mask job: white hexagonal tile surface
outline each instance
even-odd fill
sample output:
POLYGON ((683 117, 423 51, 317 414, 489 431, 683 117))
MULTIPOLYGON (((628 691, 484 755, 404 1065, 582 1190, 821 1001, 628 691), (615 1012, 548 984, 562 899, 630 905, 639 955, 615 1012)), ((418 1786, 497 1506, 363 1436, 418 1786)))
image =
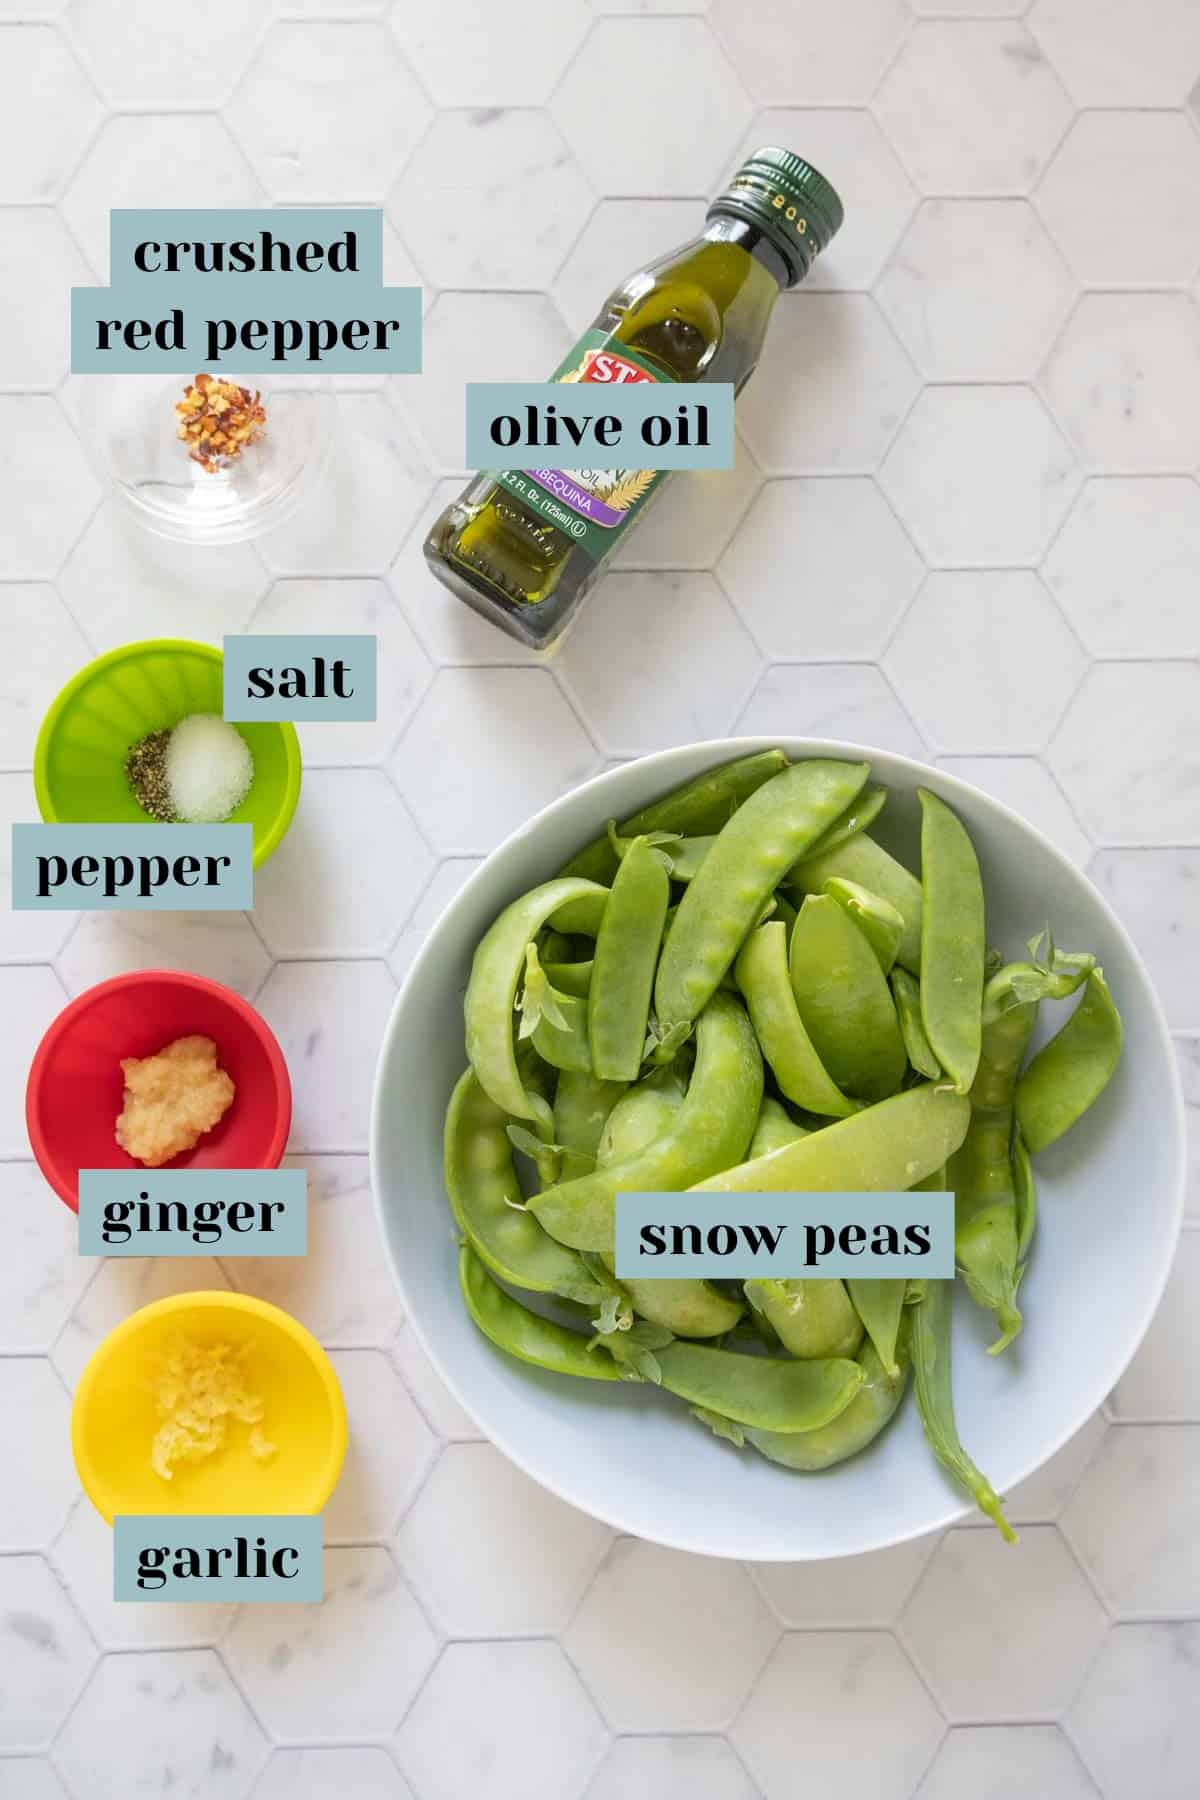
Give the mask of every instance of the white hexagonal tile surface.
POLYGON ((920 388, 915 370, 873 301, 867 295, 800 293, 777 304, 758 377, 740 402, 740 424, 758 464, 768 473, 866 473, 877 465, 920 388))
POLYGON ((338 1795, 340 1800, 411 1800, 411 1790, 384 1749, 377 1747, 319 1748, 303 1750, 277 1750, 272 1754, 255 1787, 253 1800, 312 1800, 313 1795, 338 1795))
POLYGON ((91 272, 55 211, 41 206, 4 209, 0 214, 0 260, 7 273, 0 295, 0 389, 54 389, 67 370, 70 288, 92 284, 91 272))
POLYGON ((1191 478, 1162 476, 1092 479, 1085 485, 1045 562, 1042 575, 1089 652, 1106 657, 1137 656, 1186 657, 1200 655, 1200 625, 1194 600, 1200 578, 1200 488, 1191 478))
POLYGON ((1068 310, 1075 284, 1028 201, 1000 200, 930 200, 921 208, 876 288, 877 298, 915 362, 932 381, 948 382, 973 380, 1021 381, 1035 374, 1068 310))
POLYGON ((1077 276, 1091 287, 1113 285, 1116 259, 1121 287, 1168 285, 1188 282, 1200 263, 1200 142, 1184 117, 1171 113, 1097 111, 1080 114, 1037 190, 1037 206, 1077 276))
POLYGON ((438 1624, 453 1636, 541 1635, 563 1630, 611 1541, 608 1529, 543 1490, 488 1444, 460 1444, 447 1448, 400 1528, 395 1547, 402 1566, 438 1624))
POLYGON ((1017 752, 1040 750, 1061 718, 1066 699, 1085 671, 1085 658, 1043 586, 1031 572, 1011 571, 937 571, 929 577, 887 651, 883 664, 900 695, 930 739, 944 750, 1017 752), (1036 644, 1040 652, 1031 658, 1029 645, 1036 644))
POLYGON ((758 651, 712 575, 622 573, 610 575, 594 605, 585 608, 557 659, 560 675, 603 750, 609 755, 635 755, 673 744, 726 735, 759 674, 758 651))
POLYGON ((874 102, 877 114, 913 178, 926 192, 938 195, 1008 196, 1028 193, 1071 120, 1071 105, 1057 76, 1022 23, 1013 20, 940 20, 920 21, 884 79, 874 102))
POLYGON ((1064 718, 1047 752, 1050 765, 1096 839, 1109 844, 1179 843, 1200 835, 1200 669, 1193 663, 1094 664, 1064 718))
POLYGON ((1188 471, 1197 461, 1194 421, 1200 406, 1200 311, 1185 294, 1086 294, 1072 315, 1043 372, 1042 385, 1051 408, 1091 469, 1110 474, 1188 471))
POLYGON ((381 1547, 327 1548, 324 1557, 324 1597, 319 1607, 261 1603, 243 1608, 225 1644, 224 1653, 267 1728, 284 1741, 355 1742, 388 1734, 403 1715, 434 1661, 437 1640, 386 1551, 381 1547), (353 1681, 343 1679, 346 1668, 354 1668, 353 1681))
POLYGON ((69 1400, 51 1364, 43 1357, 15 1357, 0 1359, 0 1455, 10 1470, 20 1470, 19 1478, 6 1482, 0 1492, 0 1547, 6 1550, 33 1549, 47 1545, 66 1520, 67 1512, 79 1489, 70 1450, 69 1400))
POLYGON ((815 0, 794 0, 785 10, 767 0, 711 0, 710 13, 733 62, 758 100, 774 102, 787 98, 817 105, 866 103, 886 66, 903 39, 909 23, 902 0, 859 0, 834 16, 815 0))
POLYGON ((294 1100, 291 1148, 296 1151, 362 1151, 366 1148, 372 1076, 382 1035, 395 997, 395 987, 385 962, 371 960, 347 962, 297 962, 277 964, 258 998, 259 1008, 275 1032, 288 1063, 294 1100))
POLYGON ((0 25, 0 202, 39 204, 51 203, 60 192, 104 114, 97 95, 60 32, 50 26, 0 25))
POLYGON ((1112 1428, 1062 1516, 1062 1528, 1093 1576, 1104 1599, 1116 1616, 1194 1616, 1200 1612, 1200 1550, 1192 1524, 1192 1507, 1200 1472, 1200 1425, 1178 1424, 1167 1426, 1121 1424, 1112 1428))
POLYGON ((444 669, 421 704, 390 765, 395 780, 429 842, 440 852, 463 854, 486 852, 530 815, 592 772, 597 756, 588 736, 547 669, 444 669), (469 743, 461 742, 462 721, 473 721, 469 743))
POLYGON ((5 1705, 0 1714, 0 1750, 6 1753, 40 1749, 50 1743, 75 1701, 97 1656, 93 1640, 46 1563, 38 1555, 6 1556, 0 1562, 0 1607, 10 1643, 5 1678, 5 1705))
POLYGON ((585 35, 591 16, 584 0, 528 0, 517 29, 511 16, 498 11, 485 0, 448 0, 434 11, 416 0, 397 0, 390 17, 400 47, 439 106, 507 107, 543 103, 585 35))
POLYGON ((1092 862, 1090 874, 1133 936, 1153 978, 1169 1024, 1178 1031, 1200 1032, 1200 935, 1197 931, 1197 896, 1200 892, 1200 851, 1189 849, 1141 849, 1104 851, 1092 862))
POLYGON ((480 1642, 449 1645, 395 1739, 399 1760, 423 1800, 458 1800, 485 1784, 492 1800, 578 1800, 607 1743, 607 1734, 593 1706, 557 1645, 549 1642, 480 1642))
POLYGON ((1036 1526, 1023 1529, 1017 1556, 994 1530, 957 1529, 942 1540, 901 1620, 904 1640, 949 1718, 978 1721, 1053 1717, 1069 1701, 1104 1637, 1105 1619, 1099 1604, 1056 1529, 1036 1526))
POLYGON ((52 577, 63 562, 101 495, 79 444, 56 401, 50 396, 0 394, 0 480, 5 496, 5 530, 0 542, 0 578, 52 577))
POLYGON ((139 1656, 110 1656, 103 1659, 56 1745, 55 1758, 75 1792, 84 1792, 96 1800, 128 1800, 131 1794, 169 1791, 174 1787, 213 1800, 243 1800, 268 1749, 259 1728, 215 1653, 208 1650, 148 1652, 139 1656), (136 1716, 137 1730, 128 1724, 136 1716))
POLYGON ((778 480, 766 484, 718 566, 719 577, 766 655, 807 660, 857 658, 882 650, 916 590, 925 568, 922 559, 874 482, 862 477, 778 480))
POLYGON ((1029 15, 1029 25, 1081 107, 1160 107, 1180 104, 1200 69, 1200 16, 1188 0, 1156 0, 1151 27, 1120 0, 1036 0, 1029 15))
POLYGON ((109 210, 116 207, 233 208, 260 206, 265 198, 251 167, 219 119, 204 113, 170 114, 110 116, 71 182, 63 200, 63 214, 101 282, 108 280, 109 210))
POLYGON ((547 286, 592 208, 595 196, 551 118, 542 110, 482 108, 440 114, 407 165, 388 202, 421 266, 440 288, 530 289, 547 286), (530 231, 529 196, 533 184, 538 194, 536 223, 530 231))
POLYGON ((228 121, 274 201, 380 203, 429 120, 428 102, 383 24, 369 21, 276 23, 264 41, 226 111, 228 121))
POLYGON ((256 9, 236 0, 205 0, 204 7, 187 15, 161 10, 153 0, 75 0, 68 11, 72 37, 105 96, 117 106, 216 105, 227 96, 249 58, 262 24, 256 9))
POLYGON ((1163 1420, 1200 1422, 1200 1319, 1195 1300, 1200 1288, 1200 1232, 1186 1229, 1181 1237, 1166 1292, 1145 1339, 1110 1398, 1114 1414, 1119 1420, 1146 1421, 1163 1420))
POLYGON ((684 195, 713 189, 727 170, 752 109, 749 98, 703 18, 681 17, 656 20, 652 41, 638 20, 602 18, 558 87, 551 104, 552 113, 595 188, 621 194, 684 195), (663 83, 662 70, 671 65, 688 68, 688 81, 663 83), (622 128, 614 132, 612 102, 620 94, 622 128))
POLYGON ((733 1739, 769 1800, 786 1800, 794 1794, 799 1755, 807 1780, 823 1792, 834 1788, 848 1800, 904 1800, 929 1762, 945 1728, 936 1708, 895 1639, 883 1632, 791 1633, 781 1642, 734 1726, 733 1739))
POLYGON ((719 1730, 729 1723, 758 1674, 778 1634, 778 1627, 741 1566, 688 1555, 623 1537, 614 1546, 562 1640, 611 1724, 619 1731, 641 1731, 667 1728, 679 1731, 719 1730), (678 1629, 682 1617, 691 1621, 688 1631, 678 1629))
POLYGON ((587 1791, 586 1800, 758 1800, 757 1791, 730 1746, 719 1737, 631 1737, 616 1741, 587 1791))
POLYGON ((1035 565, 1069 505, 1080 479, 1075 457, 1032 390, 1016 386, 927 387, 905 423, 880 472, 882 486, 930 561, 947 566, 1035 565))
POLYGON ((1200 1659, 1200 1622, 1120 1625, 1111 1632, 1066 1720, 1085 1760, 1099 1780, 1106 1800, 1146 1800, 1146 1776, 1151 1772, 1156 1800, 1192 1800, 1200 1751, 1200 1719, 1195 1704, 1195 1669, 1200 1659), (1127 1705, 1131 1693, 1139 1697, 1135 1712, 1127 1705))
POLYGON ((1056 1727, 1035 1725, 953 1729, 946 1737, 932 1766, 916 1793, 915 1800, 961 1800, 968 1794, 972 1800, 1005 1800, 1014 1790, 1055 1800, 1099 1800, 1097 1790, 1067 1739, 1056 1727))
POLYGON ((381 1256, 371 1196, 368 1161, 364 1156, 310 1156, 285 1158, 285 1166, 306 1170, 308 1251, 304 1258, 222 1256, 222 1266, 234 1287, 277 1304, 294 1314, 324 1345, 341 1349, 385 1345, 400 1322, 400 1304, 389 1270, 381 1256))

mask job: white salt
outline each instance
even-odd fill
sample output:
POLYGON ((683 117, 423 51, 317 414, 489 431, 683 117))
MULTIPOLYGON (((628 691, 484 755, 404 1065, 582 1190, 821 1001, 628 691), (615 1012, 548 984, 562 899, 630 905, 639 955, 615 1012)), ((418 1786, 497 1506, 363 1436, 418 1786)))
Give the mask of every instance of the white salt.
POLYGON ((198 823, 223 822, 235 811, 249 791, 254 775, 253 757, 248 745, 234 726, 215 714, 192 714, 180 721, 170 733, 166 751, 165 768, 172 810, 178 821, 198 823))

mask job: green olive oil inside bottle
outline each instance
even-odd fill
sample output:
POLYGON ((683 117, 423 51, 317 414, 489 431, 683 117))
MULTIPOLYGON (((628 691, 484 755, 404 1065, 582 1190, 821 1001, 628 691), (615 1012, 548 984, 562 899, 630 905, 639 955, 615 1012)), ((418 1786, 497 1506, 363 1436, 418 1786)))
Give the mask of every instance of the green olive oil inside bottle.
MULTIPOLYGON (((797 284, 842 224, 843 206, 829 182, 801 158, 783 149, 768 147, 753 153, 710 207, 703 235, 630 276, 609 296, 598 316, 551 378, 557 381, 731 382, 739 392, 758 362, 772 307, 782 291, 797 284)), ((481 472, 435 522, 423 547, 431 569, 458 597, 524 644, 544 650, 558 638, 622 538, 668 476, 664 470, 481 472)))

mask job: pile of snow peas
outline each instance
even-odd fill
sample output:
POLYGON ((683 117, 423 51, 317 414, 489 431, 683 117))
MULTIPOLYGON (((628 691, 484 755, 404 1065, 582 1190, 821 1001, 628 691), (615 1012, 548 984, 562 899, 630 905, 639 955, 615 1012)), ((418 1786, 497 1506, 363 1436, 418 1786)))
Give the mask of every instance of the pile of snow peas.
POLYGON ((887 1427, 911 1382, 928 1443, 946 1470, 1011 1539, 1000 1500, 959 1439, 951 1381, 951 1281, 620 1279, 613 1272, 615 1200, 620 1191, 879 1191, 951 1188, 955 1195, 957 1267, 970 1298, 995 1319, 997 1354, 1021 1331, 1020 1286, 1033 1246, 1038 1208, 1031 1160, 1070 1129, 1103 1091, 1121 1056, 1121 1018, 1093 955, 1059 950, 1045 931, 1012 963, 987 948, 985 899, 978 861, 964 824, 940 797, 921 789, 920 877, 890 855, 868 831, 888 799, 865 763, 816 758, 794 763, 770 749, 709 770, 588 844, 563 871, 510 903, 477 946, 465 999, 467 1067, 451 1097, 445 1125, 445 1182, 459 1237, 462 1297, 476 1326, 505 1354, 572 1378, 651 1383, 680 1399, 716 1435, 793 1471, 819 1472, 859 1453, 887 1427), (1046 1047, 1025 1061, 1039 1006, 1078 997, 1046 1047))

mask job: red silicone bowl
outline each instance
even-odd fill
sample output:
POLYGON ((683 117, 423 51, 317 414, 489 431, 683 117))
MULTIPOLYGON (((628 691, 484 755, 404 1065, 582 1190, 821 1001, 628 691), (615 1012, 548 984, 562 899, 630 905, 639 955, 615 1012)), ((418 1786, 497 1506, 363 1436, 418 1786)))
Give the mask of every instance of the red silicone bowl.
POLYGON ((48 1182, 71 1209, 78 1210, 78 1175, 80 1168, 143 1168, 115 1143, 115 1123, 124 1102, 121 1058, 149 1056, 182 1035, 203 1034, 215 1041, 219 1063, 235 1082, 236 1098, 219 1125, 166 1167, 261 1169, 278 1167, 284 1153, 291 1123, 291 1085, 281 1048, 267 1024, 245 1000, 220 984, 186 973, 155 970, 128 973, 95 985, 73 1000, 50 1025, 35 1054, 27 1084, 25 1121, 35 1157, 48 1182))

